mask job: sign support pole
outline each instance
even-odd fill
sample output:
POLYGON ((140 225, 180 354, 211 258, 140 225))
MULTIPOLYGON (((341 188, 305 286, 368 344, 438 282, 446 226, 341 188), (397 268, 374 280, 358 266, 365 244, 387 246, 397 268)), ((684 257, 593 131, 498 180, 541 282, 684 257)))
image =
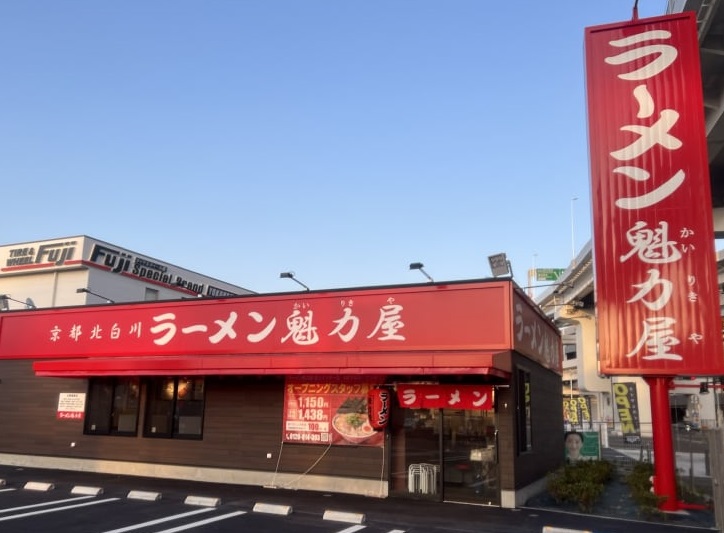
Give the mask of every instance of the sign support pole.
POLYGON ((676 488, 675 469, 672 434, 671 430, 669 392, 672 378, 666 377, 646 377, 645 379, 650 388, 653 435, 654 457, 654 469, 655 473, 653 486, 655 495, 666 498, 658 507, 663 511, 676 511, 680 509, 676 488))

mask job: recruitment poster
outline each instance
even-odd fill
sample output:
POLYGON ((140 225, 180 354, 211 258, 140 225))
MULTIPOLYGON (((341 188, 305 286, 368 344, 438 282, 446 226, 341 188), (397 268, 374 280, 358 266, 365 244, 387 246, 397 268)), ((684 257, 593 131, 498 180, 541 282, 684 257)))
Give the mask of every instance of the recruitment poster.
POLYGON ((569 431, 564 434, 564 449, 565 457, 568 462, 575 462, 581 460, 597 460, 601 458, 600 436, 598 432, 594 431, 569 431))
POLYGON ((375 430, 371 425, 368 416, 368 393, 377 383, 357 380, 353 378, 336 380, 332 378, 309 379, 289 377, 285 386, 283 442, 294 443, 333 445, 381 446, 384 444, 384 430, 375 430))

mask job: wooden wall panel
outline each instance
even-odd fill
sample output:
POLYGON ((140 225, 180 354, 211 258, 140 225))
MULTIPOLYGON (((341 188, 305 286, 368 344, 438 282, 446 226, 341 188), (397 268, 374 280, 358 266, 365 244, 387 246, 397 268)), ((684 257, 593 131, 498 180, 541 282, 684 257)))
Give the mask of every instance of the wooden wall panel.
POLYGON ((303 444, 281 444, 284 380, 280 377, 208 377, 206 381, 206 402, 202 440, 148 438, 142 437, 142 421, 136 437, 84 435, 82 421, 56 419, 58 396, 60 392, 87 392, 87 379, 38 378, 33 374, 31 361, 0 361, 0 406, 0 427, 4 436, 0 441, 0 452, 7 453, 100 459, 271 471, 276 469, 280 451, 279 472, 304 473, 379 479, 382 474, 383 452, 381 448, 326 446, 303 444))

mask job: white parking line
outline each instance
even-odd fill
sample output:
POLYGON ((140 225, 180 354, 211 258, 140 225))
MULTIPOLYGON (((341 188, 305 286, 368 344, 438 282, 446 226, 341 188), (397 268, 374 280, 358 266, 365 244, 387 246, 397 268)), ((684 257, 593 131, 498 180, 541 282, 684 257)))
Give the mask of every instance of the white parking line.
POLYGON ((17 489, 13 488, 3 488, 5 489, 0 489, 0 492, 5 492, 14 491, 17 489))
MULTIPOLYGON (((119 498, 110 498, 108 499, 100 500, 78 504, 60 507, 15 515, 0 518, 0 521, 4 521, 31 516, 33 516, 66 510, 76 508, 100 504, 119 500, 119 498)), ((85 497, 77 499, 85 499, 85 497)))
POLYGON ((83 497, 78 497, 52 501, 29 505, 23 506, 4 509, 0 509, 0 513, 5 513, 9 512, 29 509, 41 507, 45 507, 63 503, 85 500, 93 497, 91 496, 81 496, 83 497))
POLYGON ((205 520, 194 522, 178 527, 157 532, 158 533, 173 533, 193 528, 199 526, 219 521, 236 516, 242 515, 247 513, 244 511, 238 511, 236 512, 228 513, 228 514, 210 518, 205 520))
POLYGON ((366 528, 366 526, 362 525, 354 525, 356 526, 351 526, 336 533, 354 533, 361 530, 366 528))
POLYGON ((196 510, 149 521, 125 527, 104 532, 102 533, 121 533, 166 522, 202 513, 213 511, 213 508, 204 508, 196 510))

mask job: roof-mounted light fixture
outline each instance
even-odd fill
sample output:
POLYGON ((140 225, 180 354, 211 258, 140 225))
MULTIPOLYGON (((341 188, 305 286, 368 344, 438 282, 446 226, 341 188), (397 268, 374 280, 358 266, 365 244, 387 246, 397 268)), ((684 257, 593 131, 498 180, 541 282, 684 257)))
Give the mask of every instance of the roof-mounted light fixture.
POLYGON ((512 266, 505 253, 499 253, 488 257, 489 262, 491 270, 493 277, 510 276, 512 279, 513 275, 512 266))
POLYGON ((288 271, 290 272, 284 272, 280 273, 279 277, 281 278, 285 278, 293 280, 295 282, 305 288, 306 291, 309 291, 311 289, 309 287, 297 279, 294 272, 288 271))
POLYGON ((433 278, 424 270, 424 264, 420 262, 412 262, 414 263, 410 263, 409 268, 411 270, 419 270, 430 282, 434 282, 433 278))
POLYGON ((81 288, 76 289, 77 294, 78 293, 87 293, 95 296, 102 299, 106 300, 106 303, 115 303, 114 300, 113 300, 102 295, 96 293, 87 288, 81 288))

